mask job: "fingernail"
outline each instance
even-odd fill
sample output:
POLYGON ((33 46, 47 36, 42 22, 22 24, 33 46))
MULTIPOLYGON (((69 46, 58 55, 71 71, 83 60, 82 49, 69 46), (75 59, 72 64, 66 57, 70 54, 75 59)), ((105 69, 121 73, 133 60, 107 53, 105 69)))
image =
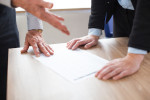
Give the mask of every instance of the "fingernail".
POLYGON ((118 80, 115 78, 113 78, 113 80, 118 80))
POLYGON ((74 46, 70 49, 75 50, 75 47, 74 46))
POLYGON ((95 78, 96 77, 99 75, 95 74, 95 78))
POLYGON ((53 6, 52 2, 49 6, 51 9, 53 6))
POLYGON ((70 47, 68 47, 68 49, 73 49, 70 47))
POLYGON ((101 79, 101 76, 98 76, 99 79, 101 79))
POLYGON ((107 78, 105 77, 101 78, 104 80, 107 80, 107 78))
POLYGON ((37 54, 37 57, 40 57, 40 54, 37 54))
POLYGON ((51 54, 47 53, 48 56, 51 56, 49 55, 51 54))
POLYGON ((86 49, 87 49, 87 46, 83 47, 86 49))
POLYGON ((101 80, 101 78, 97 78, 100 80, 101 80))

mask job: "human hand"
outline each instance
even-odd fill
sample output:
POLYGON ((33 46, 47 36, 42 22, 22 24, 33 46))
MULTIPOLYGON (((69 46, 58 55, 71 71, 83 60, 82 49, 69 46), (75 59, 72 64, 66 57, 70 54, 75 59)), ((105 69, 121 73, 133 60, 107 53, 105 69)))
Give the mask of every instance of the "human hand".
POLYGON ((140 67, 140 65, 144 58, 144 55, 140 54, 134 54, 128 53, 126 57, 117 59, 111 61, 99 71, 97 72, 95 76, 99 79, 106 80, 113 78, 111 79, 116 80, 123 78, 123 77, 131 75, 138 71, 138 70, 140 67))
POLYGON ((28 47, 31 46, 33 47, 33 50, 36 56, 39 57, 40 55, 40 50, 43 54, 44 53, 45 56, 49 56, 54 54, 54 52, 51 47, 47 44, 45 42, 42 37, 42 33, 39 32, 35 30, 30 30, 32 31, 28 31, 28 33, 26 35, 24 47, 21 51, 21 53, 23 53, 28 52, 26 51, 30 48, 28 47))
POLYGON ((84 45, 84 48, 87 49, 98 44, 98 42, 99 36, 89 35, 79 38, 77 38, 72 40, 67 43, 67 48, 70 49, 74 50, 78 48, 80 46, 84 45))
POLYGON ((48 22, 50 24, 64 33, 68 35, 70 34, 66 26, 61 23, 61 21, 63 21, 65 20, 61 17, 55 15, 50 12, 51 11, 47 10, 52 8, 53 6, 53 4, 49 2, 47 2, 43 0, 12 0, 12 5, 16 7, 21 7, 23 8, 28 12, 39 18, 44 21, 48 22), (47 9, 44 9, 47 8, 49 8, 47 9))

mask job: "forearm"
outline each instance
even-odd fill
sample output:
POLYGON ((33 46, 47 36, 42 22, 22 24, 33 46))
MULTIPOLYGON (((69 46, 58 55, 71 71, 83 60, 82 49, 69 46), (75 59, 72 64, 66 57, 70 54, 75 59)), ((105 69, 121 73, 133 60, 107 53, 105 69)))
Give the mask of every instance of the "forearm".
POLYGON ((148 13, 150 10, 150 0, 137 0, 137 4, 134 18, 132 29, 131 34, 129 38, 129 47, 132 47, 141 49, 145 50, 150 51, 150 44, 149 46, 150 42, 150 21, 149 23, 150 19, 150 13, 148 13))
POLYGON ((127 57, 131 57, 135 60, 140 63, 143 61, 144 57, 148 52, 145 50, 140 49, 131 47, 128 47, 128 52, 127 57))

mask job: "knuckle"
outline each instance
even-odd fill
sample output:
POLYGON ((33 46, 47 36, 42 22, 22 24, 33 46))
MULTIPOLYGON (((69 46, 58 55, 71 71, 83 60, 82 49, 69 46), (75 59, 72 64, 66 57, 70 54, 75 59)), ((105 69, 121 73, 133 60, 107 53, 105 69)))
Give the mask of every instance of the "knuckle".
POLYGON ((74 38, 73 41, 77 41, 82 40, 78 38, 74 38))
POLYGON ((75 42, 78 44, 79 44, 82 42, 80 41, 75 42))
POLYGON ((108 70, 113 70, 113 67, 108 67, 108 70))
POLYGON ((128 75, 129 73, 130 72, 126 71, 122 74, 124 75, 128 75))
POLYGON ((94 40, 93 39, 93 43, 96 43, 98 41, 94 40))
POLYGON ((34 48, 37 52, 38 47, 37 46, 33 46, 33 50, 34 48))
POLYGON ((118 73, 119 72, 116 71, 112 72, 112 75, 114 75, 118 73))
POLYGON ((102 75, 100 76, 104 76, 106 72, 104 71, 103 70, 100 74, 102 75))
POLYGON ((107 75, 106 74, 106 78, 110 78, 113 74, 111 73, 107 75))
POLYGON ((119 73, 121 69, 119 69, 115 71, 115 73, 119 73))
POLYGON ((34 38, 32 38, 31 41, 32 43, 36 43, 36 39, 34 38))

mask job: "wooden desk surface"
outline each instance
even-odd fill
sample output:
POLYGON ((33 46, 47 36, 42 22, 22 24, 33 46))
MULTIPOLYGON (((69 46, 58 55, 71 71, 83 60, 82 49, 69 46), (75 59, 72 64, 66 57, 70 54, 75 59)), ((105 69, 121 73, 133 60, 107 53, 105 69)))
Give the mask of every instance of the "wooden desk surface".
MULTIPOLYGON (((31 56, 33 52, 21 55, 20 53, 20 49, 11 49, 9 52, 8 73, 8 81, 7 100, 150 100, 150 55, 147 55, 139 71, 135 74, 129 77, 116 81, 111 80, 105 81, 99 80, 94 77, 90 77, 76 83, 72 83, 63 79, 63 78, 58 75, 51 70, 32 58, 31 56)), ((118 38, 116 39, 101 39, 98 46, 92 48, 88 50, 86 50, 90 52, 106 59, 109 60, 116 58, 123 57, 125 56, 127 52, 127 48, 128 38, 118 38)), ((62 44, 57 44, 60 45, 62 44)))

